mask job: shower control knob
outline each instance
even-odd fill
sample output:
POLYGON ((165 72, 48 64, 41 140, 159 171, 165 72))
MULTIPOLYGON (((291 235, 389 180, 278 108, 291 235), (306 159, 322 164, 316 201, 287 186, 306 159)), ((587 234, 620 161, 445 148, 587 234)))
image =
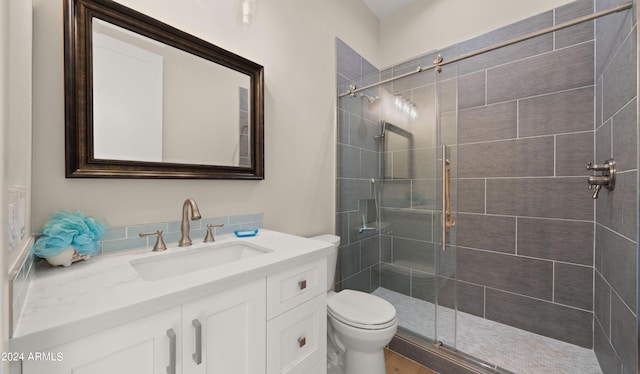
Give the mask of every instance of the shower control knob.
POLYGON ((593 164, 592 162, 588 162, 587 165, 587 170, 598 171, 608 171, 610 168, 610 166, 608 162, 604 162, 606 163, 603 165, 593 164))

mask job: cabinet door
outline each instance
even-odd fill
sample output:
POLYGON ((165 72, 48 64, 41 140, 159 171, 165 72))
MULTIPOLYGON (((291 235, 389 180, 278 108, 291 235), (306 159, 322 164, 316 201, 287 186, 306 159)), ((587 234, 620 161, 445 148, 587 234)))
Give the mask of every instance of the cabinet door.
POLYGON ((173 373, 167 369, 171 364, 175 363, 175 373, 180 374, 180 307, 134 321, 51 349, 46 352, 46 356, 28 358, 25 351, 25 359, 23 363, 23 374, 114 374, 162 374, 173 373), (175 334, 172 342, 167 333, 169 329, 175 334), (175 355, 170 349, 175 346, 175 355))
POLYGON ((183 370, 185 374, 211 374, 215 373, 226 374, 256 374, 265 372, 266 354, 265 350, 266 328, 266 290, 265 279, 257 281, 222 292, 195 302, 183 305, 183 370), (198 351, 202 354, 198 358, 198 351))

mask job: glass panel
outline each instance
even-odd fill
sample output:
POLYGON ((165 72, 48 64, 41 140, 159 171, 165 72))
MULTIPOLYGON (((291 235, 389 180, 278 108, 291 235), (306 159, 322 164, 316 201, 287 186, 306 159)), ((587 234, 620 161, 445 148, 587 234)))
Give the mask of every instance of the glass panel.
POLYGON ((437 247, 436 255, 438 266, 437 297, 436 340, 450 347, 456 347, 457 307, 456 254, 456 228, 455 223, 457 208, 457 63, 442 68, 437 74, 437 101, 438 139, 438 195, 436 231, 437 247))
MULTIPOLYGON (((455 214, 455 154, 456 150, 455 121, 455 75, 444 75, 432 69, 338 99, 338 133, 337 137, 338 163, 336 232, 341 236, 337 274, 338 289, 349 288, 370 292, 391 302, 396 308, 399 324, 399 334, 424 343, 442 340, 448 345, 455 345, 455 248, 450 246, 445 252, 441 251, 442 183, 441 152, 443 143, 447 145, 447 158, 451 160, 451 205, 455 214), (453 87, 452 101, 437 102, 440 92, 453 87), (445 304, 436 312, 438 302, 445 304), (443 130, 437 126, 449 126, 443 130)), ((347 81, 342 78, 349 72, 338 76, 338 92, 347 92, 352 84, 361 87, 416 70, 416 66, 430 66, 436 54, 432 52, 388 69, 347 81)), ((363 62, 346 48, 338 52, 339 66, 358 66, 363 62), (345 49, 347 61, 341 61, 345 49)), ((448 242, 455 243, 455 229, 446 236, 448 242)))
MULTIPOLYGON (((447 207, 453 221, 456 211, 457 142, 456 127, 457 87, 456 66, 449 66, 441 72, 430 70, 339 98, 338 136, 337 231, 342 238, 337 271, 338 290, 348 288, 370 292, 391 302, 396 307, 399 323, 399 334, 424 343, 439 341, 455 348, 456 326, 456 265, 455 226, 446 233, 446 251, 442 250, 443 185, 442 152, 444 144, 450 172, 448 180, 449 203, 447 207), (372 248, 378 252, 379 256, 371 256, 372 248)), ((391 68, 338 83, 339 93, 347 92, 352 84, 361 87, 416 70, 416 66, 430 66, 436 54, 432 52, 391 68)))
MULTIPOLYGON (((380 107, 381 133, 379 138, 381 157, 381 240, 383 251, 380 269, 380 287, 375 293, 393 303, 397 310, 399 322, 399 332, 424 340, 433 341, 436 337, 435 319, 436 281, 436 243, 435 236, 437 216, 437 167, 436 92, 435 71, 427 71, 383 85, 380 90, 380 107)), ((432 59, 433 53, 382 72, 382 77, 387 78, 403 74, 432 59)))

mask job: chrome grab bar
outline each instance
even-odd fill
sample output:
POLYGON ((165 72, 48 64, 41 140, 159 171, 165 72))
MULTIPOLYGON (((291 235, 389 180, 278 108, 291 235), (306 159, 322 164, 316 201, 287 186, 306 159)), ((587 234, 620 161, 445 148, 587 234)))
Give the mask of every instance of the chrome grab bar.
POLYGON ((451 227, 455 226, 455 221, 452 215, 451 207, 450 190, 450 161, 446 159, 445 180, 446 178, 445 201, 445 222, 446 232, 450 231, 451 227))
POLYGON ((441 224, 442 228, 442 251, 446 251, 446 235, 455 224, 455 220, 452 216, 450 194, 450 162, 446 157, 446 145, 442 145, 442 216, 442 220, 441 224))

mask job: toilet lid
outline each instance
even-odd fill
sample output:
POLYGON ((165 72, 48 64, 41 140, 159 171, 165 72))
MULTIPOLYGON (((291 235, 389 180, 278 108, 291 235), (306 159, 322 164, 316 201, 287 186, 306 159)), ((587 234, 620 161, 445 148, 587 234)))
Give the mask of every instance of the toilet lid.
POLYGON ((344 290, 327 299, 327 305, 329 314, 342 322, 355 327, 370 329, 380 329, 385 328, 395 323, 396 311, 392 304, 377 296, 362 292, 353 290, 344 290))

